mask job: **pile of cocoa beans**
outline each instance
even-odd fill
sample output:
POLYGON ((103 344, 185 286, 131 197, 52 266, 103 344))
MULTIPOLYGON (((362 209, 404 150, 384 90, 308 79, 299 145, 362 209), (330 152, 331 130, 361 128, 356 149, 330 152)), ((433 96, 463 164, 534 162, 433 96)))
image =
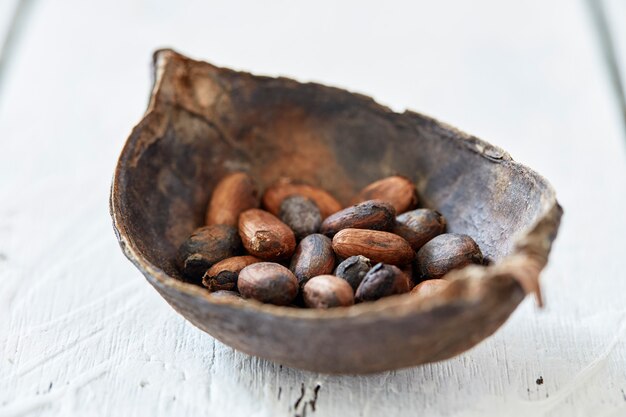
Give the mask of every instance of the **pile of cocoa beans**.
POLYGON ((321 308, 348 306, 410 291, 417 297, 427 297, 446 288, 445 274, 472 263, 482 264, 483 256, 476 242, 467 235, 446 233, 446 218, 436 210, 418 207, 418 196, 415 185, 405 176, 391 176, 368 185, 355 197, 352 206, 345 208, 328 192, 310 184, 283 178, 268 187, 261 196, 254 180, 247 173, 237 172, 228 175, 216 184, 209 202, 204 226, 199 228, 179 247, 177 265, 188 281, 202 284, 215 296, 251 299, 282 306, 321 308))

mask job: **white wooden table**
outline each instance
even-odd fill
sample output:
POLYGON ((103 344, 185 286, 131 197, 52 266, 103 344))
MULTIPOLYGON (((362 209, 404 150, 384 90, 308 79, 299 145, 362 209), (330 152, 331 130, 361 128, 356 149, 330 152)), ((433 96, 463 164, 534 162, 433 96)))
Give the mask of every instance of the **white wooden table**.
MULTIPOLYGON (((209 2, 37 0, 28 3, 0 84, 0 416, 136 416, 206 415, 251 416, 436 415, 459 416, 626 416, 626 141, 622 116, 586 2, 570 0, 511 2, 493 0, 429 2, 309 2, 209 2), (124 140, 144 111, 151 82, 149 67, 152 49, 167 46, 223 66, 332 84, 368 94, 396 109, 410 108, 438 117, 508 150, 516 158, 550 179, 566 212, 543 283, 547 307, 540 312, 529 297, 496 335, 461 356, 441 363, 367 377, 322 375, 285 368, 232 350, 190 325, 166 304, 122 255, 115 240, 107 205, 111 175, 124 140)), ((626 16, 623 0, 607 0, 611 20, 622 34, 626 16)), ((17 0, 0 0, 0 33, 4 36, 17 0)), ((622 62, 626 62, 624 43, 618 43, 622 62)))

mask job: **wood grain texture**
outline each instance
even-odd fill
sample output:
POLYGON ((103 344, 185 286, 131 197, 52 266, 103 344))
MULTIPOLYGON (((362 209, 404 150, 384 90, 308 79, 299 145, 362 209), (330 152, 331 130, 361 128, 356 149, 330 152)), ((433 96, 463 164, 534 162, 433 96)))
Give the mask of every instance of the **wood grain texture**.
POLYGON ((2 89, 5 83, 3 81, 7 78, 7 74, 10 69, 8 64, 16 52, 16 46, 20 41, 20 35, 26 30, 30 15, 30 11, 32 7, 33 0, 3 0, 0 4, 0 95, 2 95, 2 89))
POLYGON ((424 3, 409 9, 398 1, 364 8, 362 3, 331 3, 318 3, 300 8, 284 4, 204 5, 161 4, 154 8, 139 2, 87 3, 73 1, 37 3, 0 101, 0 382, 0 416, 169 415, 296 416, 364 415, 541 416, 625 415, 626 312, 622 295, 626 289, 622 236, 626 235, 626 159, 620 120, 583 4, 564 1, 509 4, 486 0, 437 5, 424 3), (118 251, 106 207, 112 169, 128 130, 141 116, 150 82, 148 66, 153 48, 165 45, 179 46, 193 55, 231 66, 325 82, 365 92, 398 109, 406 107, 430 113, 496 143, 552 181, 567 212, 543 282, 547 308, 538 312, 529 298, 496 335, 460 357, 442 363, 366 377, 330 377, 281 367, 233 351, 185 322, 168 307, 118 251), (597 209, 612 227, 598 227, 597 209))

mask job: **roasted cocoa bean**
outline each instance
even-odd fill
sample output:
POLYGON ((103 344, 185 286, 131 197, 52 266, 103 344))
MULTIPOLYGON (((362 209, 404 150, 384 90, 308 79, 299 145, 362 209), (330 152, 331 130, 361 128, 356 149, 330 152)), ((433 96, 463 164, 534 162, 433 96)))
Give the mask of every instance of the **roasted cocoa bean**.
POLYGON ((354 296, 352 287, 344 280, 338 277, 331 275, 321 275, 314 277, 307 281, 303 288, 303 296, 305 305, 310 308, 328 308, 344 306, 349 306, 354 304, 354 296))
POLYGON ((327 237, 320 234, 313 234, 306 237, 298 244, 290 265, 290 269, 297 278, 301 286, 311 278, 318 275, 323 275, 332 273, 335 263, 335 255, 332 248, 332 241, 327 237))
POLYGON ((242 269, 239 275, 238 282, 238 289, 240 294, 245 298, 251 298, 261 302, 284 306, 292 303, 298 292, 298 283, 296 278, 290 270, 280 264, 269 262, 261 262, 252 264, 242 269))
POLYGON ((260 202, 258 189, 254 181, 248 174, 241 172, 236 172, 225 177, 215 186, 207 209, 205 221, 207 225, 218 224, 226 224, 232 226, 237 227, 239 214, 248 209, 258 207, 260 202))
POLYGON ((312 199, 298 195, 294 195, 285 198, 281 204, 279 218, 292 229, 298 241, 311 234, 318 232, 322 221, 321 214, 319 209, 312 199))
POLYGON ((242 243, 236 228, 226 225, 212 225, 202 227, 195 230, 192 234, 179 248, 177 262, 180 269, 183 274, 195 282, 199 283, 206 271, 214 264, 222 260, 240 254, 242 247, 242 243))
POLYGON ((323 218, 341 210, 342 206, 333 196, 323 189, 287 178, 281 178, 265 190, 262 199, 262 205, 266 210, 275 215, 279 215, 281 202, 287 197, 293 195, 300 195, 309 198, 315 202, 319 209, 323 218))
POLYGON ((240 272, 244 267, 257 262, 261 262, 261 259, 253 256, 238 256, 225 259, 213 265, 204 275, 202 281, 203 285, 213 292, 221 290, 231 290, 236 289, 238 276, 240 272))
POLYGON ((429 209, 418 209, 407 212, 396 217, 396 224, 392 232, 406 239, 416 252, 427 242, 436 236, 445 232, 446 226, 446 221, 442 214, 437 211, 429 209))
POLYGON ((355 292, 356 290, 365 276, 372 266, 370 260, 364 256, 360 255, 350 256, 338 265, 334 273, 338 277, 347 281, 355 292))
POLYGON ((395 209, 389 204, 385 202, 376 200, 369 200, 347 208, 333 214, 325 219, 322 223, 320 230, 321 233, 331 237, 341 230, 349 228, 356 229, 383 230, 383 231, 390 230, 394 227, 395 221, 395 209))
POLYGON ((368 258, 373 262, 382 262, 395 265, 404 265, 412 261, 415 256, 415 254, 408 242, 399 236, 388 232, 359 229, 344 229, 337 233, 333 239, 332 244, 333 249, 338 256, 345 258, 357 255, 362 255, 368 258))
POLYGON ((366 275, 356 291, 355 298, 357 302, 366 301, 373 301, 387 296, 405 293, 409 291, 410 286, 409 279, 400 269, 393 265, 388 265, 380 263, 372 268, 366 275))
POLYGON ((252 255, 265 260, 278 260, 285 259, 291 256, 295 250, 296 244, 295 236, 292 230, 285 224, 272 214, 259 209, 250 209, 240 214, 239 220, 239 233, 245 249, 252 255))
POLYGON ((437 236, 425 244, 417 253, 417 262, 419 266, 422 279, 433 279, 440 278, 453 269, 459 269, 473 263, 478 264, 482 263, 483 257, 479 247, 471 237, 462 234, 446 233, 437 236))
POLYGON ((397 214, 399 214, 417 207, 418 201, 418 195, 414 184, 408 178, 401 176, 392 176, 377 181, 367 186, 360 192, 355 201, 358 202, 375 199, 387 202, 395 208, 397 214))

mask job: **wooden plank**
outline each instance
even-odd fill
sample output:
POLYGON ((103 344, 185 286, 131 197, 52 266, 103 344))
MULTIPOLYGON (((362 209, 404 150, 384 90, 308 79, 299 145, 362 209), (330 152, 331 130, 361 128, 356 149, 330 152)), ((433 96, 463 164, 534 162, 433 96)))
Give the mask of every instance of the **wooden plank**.
POLYGON ((9 69, 9 63, 19 41, 20 35, 23 31, 29 18, 29 13, 32 8, 32 4, 35 0, 4 0, 0 5, 0 99, 2 95, 3 80, 7 76, 6 74, 9 69))
POLYGON ((3 44, 8 32, 12 22, 14 22, 15 15, 15 11, 20 0, 3 0, 0 4, 0 44, 3 44))
POLYGON ((0 416, 31 415, 197 415, 228 414, 232 416, 435 415, 619 415, 625 413, 626 361, 624 292, 626 287, 622 236, 626 235, 626 158, 619 114, 584 3, 530 1, 513 4, 487 0, 471 2, 408 4, 398 1, 374 4, 323 1, 310 4, 250 2, 158 3, 149 5, 138 1, 82 2, 39 2, 12 63, 0 107, 0 317, 0 416), (126 135, 142 114, 150 86, 149 63, 152 49, 169 45, 221 65, 324 82, 369 94, 398 109, 410 108, 437 116, 500 146, 550 179, 565 209, 564 224, 543 282, 548 309, 538 312, 529 298, 494 337, 455 359, 418 368, 364 377, 327 376, 285 368, 234 351, 200 332, 174 313, 123 257, 112 234, 107 205, 108 189, 113 167, 126 135))
POLYGON ((597 31, 604 50, 605 60, 612 81, 615 99, 618 105, 621 109, 625 133, 626 131, 626 29, 623 23, 624 16, 626 16, 626 3, 618 0, 603 0, 595 3, 591 2, 592 9, 595 10, 597 31))

